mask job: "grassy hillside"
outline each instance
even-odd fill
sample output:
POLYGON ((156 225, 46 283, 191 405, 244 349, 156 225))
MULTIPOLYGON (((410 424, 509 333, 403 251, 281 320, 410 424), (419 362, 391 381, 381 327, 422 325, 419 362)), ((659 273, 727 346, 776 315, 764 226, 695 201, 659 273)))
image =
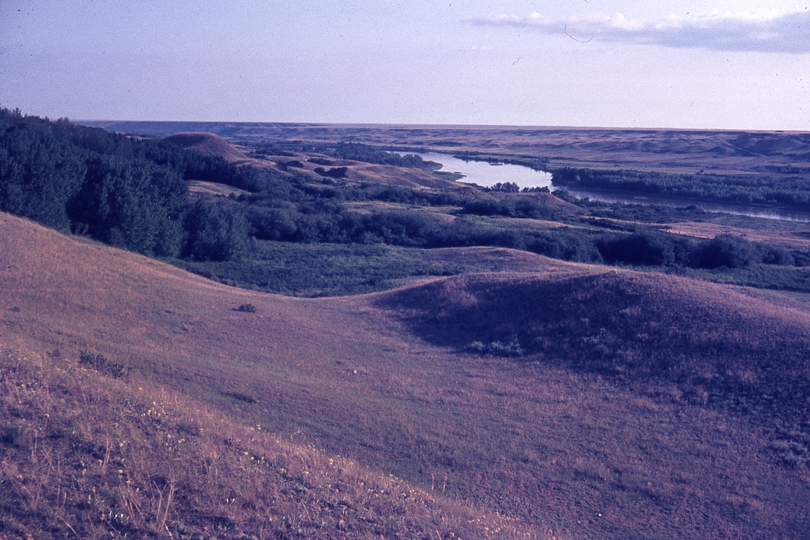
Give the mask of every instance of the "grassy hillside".
MULTIPOLYGON (((476 351, 566 365, 575 371, 598 374, 625 382, 636 388, 666 387, 673 400, 715 405, 783 424, 810 427, 810 344, 806 341, 810 315, 802 308, 792 308, 716 285, 675 277, 611 270, 591 276, 581 272, 551 276, 497 274, 459 277, 393 293, 380 298, 380 303, 400 314, 408 326, 425 340, 462 351, 476 351)), ((803 436, 810 440, 810 430, 803 436)))
MULTIPOLYGON (((382 471, 369 470, 351 460, 316 448, 312 438, 299 429, 274 432, 244 410, 262 406, 272 416, 286 414, 264 394, 245 387, 255 373, 260 383, 273 375, 255 370, 272 355, 254 356, 249 362, 232 356, 239 346, 228 345, 213 325, 203 330, 211 339, 181 339, 172 332, 189 332, 204 319, 213 324, 219 317, 204 316, 219 303, 220 314, 232 312, 231 339, 238 342, 250 336, 266 350, 268 334, 282 341, 297 338, 285 328, 301 315, 262 296, 243 294, 125 252, 70 240, 11 216, 2 215, 2 309, 0 377, 0 421, 3 455, 0 473, 0 539, 32 534, 36 538, 81 537, 277 538, 454 537, 552 537, 551 532, 444 497, 437 487, 417 487, 382 471), (176 324, 159 319, 197 311, 203 318, 176 324), (247 299, 257 303, 257 313, 236 310, 247 299), (254 317, 262 329, 236 329, 254 317), (266 333, 273 320, 285 327, 266 333), (276 316, 267 317, 268 306, 276 306, 276 316), (208 382, 196 386, 189 375, 208 382)), ((247 345, 245 353, 256 355, 256 348, 247 345)))
POLYGON ((0 538, 364 538, 465 537, 519 538, 538 537, 530 528, 502 516, 447 499, 438 493, 416 488, 395 477, 368 470, 358 464, 263 430, 261 425, 249 426, 232 421, 201 401, 139 382, 117 380, 53 352, 44 356, 26 355, 6 349, 2 358, 0 416, 3 457, 0 468, 0 538))
MULTIPOLYGON (((485 537, 654 538, 803 537, 809 525, 810 477, 807 467, 808 426, 799 415, 786 420, 771 403, 807 410, 800 400, 807 378, 803 339, 808 315, 802 304, 685 279, 557 261, 524 253, 514 259, 514 273, 438 278, 385 294, 317 299, 289 298, 230 288, 140 256, 64 236, 5 214, 0 221, 0 333, 4 393, 2 397, 4 512, 0 535, 47 537, 140 536, 295 537, 485 537), (728 400, 740 388, 746 389, 742 404, 728 400)), ((491 247, 456 251, 469 258, 491 247)))

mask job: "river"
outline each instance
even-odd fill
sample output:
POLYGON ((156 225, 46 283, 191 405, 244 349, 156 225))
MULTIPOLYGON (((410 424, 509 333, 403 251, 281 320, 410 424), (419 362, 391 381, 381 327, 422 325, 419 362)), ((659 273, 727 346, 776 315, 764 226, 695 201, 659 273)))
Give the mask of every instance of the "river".
POLYGON ((441 172, 455 172, 465 175, 461 182, 476 184, 483 187, 491 187, 498 183, 512 182, 517 184, 520 188, 545 187, 552 189, 551 174, 544 171, 537 171, 525 166, 501 163, 495 164, 482 161, 465 161, 448 154, 431 152, 418 154, 423 160, 436 162, 442 164, 441 172))
POLYGON ((693 206, 708 212, 723 213, 768 219, 803 222, 810 222, 810 217, 808 213, 787 208, 763 207, 752 205, 704 202, 684 199, 676 199, 656 196, 651 194, 632 194, 600 192, 571 189, 553 185, 551 173, 538 171, 525 166, 501 163, 495 164, 482 161, 465 161, 448 154, 431 152, 418 154, 422 159, 442 164, 441 172, 460 173, 465 177, 458 181, 488 187, 509 182, 517 184, 520 188, 547 187, 552 191, 564 189, 576 197, 606 202, 628 204, 656 205, 678 207, 693 206))

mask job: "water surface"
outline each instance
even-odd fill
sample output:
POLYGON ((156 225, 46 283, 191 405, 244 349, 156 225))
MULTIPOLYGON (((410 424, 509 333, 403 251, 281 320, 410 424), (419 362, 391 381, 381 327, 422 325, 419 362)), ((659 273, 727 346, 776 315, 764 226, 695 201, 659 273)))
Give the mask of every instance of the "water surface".
POLYGON ((520 188, 545 187, 551 188, 551 174, 543 171, 537 171, 525 166, 501 163, 497 164, 480 161, 465 161, 448 154, 431 152, 418 154, 422 159, 443 164, 440 172, 457 172, 464 175, 460 182, 475 184, 484 187, 491 187, 498 183, 516 183, 520 188))

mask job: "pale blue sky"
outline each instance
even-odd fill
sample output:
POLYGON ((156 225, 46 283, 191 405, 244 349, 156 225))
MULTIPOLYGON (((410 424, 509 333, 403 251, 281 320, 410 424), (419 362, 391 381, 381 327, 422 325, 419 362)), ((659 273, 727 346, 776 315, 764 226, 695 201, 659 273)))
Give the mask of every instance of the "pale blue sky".
POLYGON ((247 0, 0 0, 0 105, 36 115, 74 119, 473 124, 810 130, 810 0, 736 1, 714 0, 506 0, 502 1, 348 0, 251 1, 247 0))

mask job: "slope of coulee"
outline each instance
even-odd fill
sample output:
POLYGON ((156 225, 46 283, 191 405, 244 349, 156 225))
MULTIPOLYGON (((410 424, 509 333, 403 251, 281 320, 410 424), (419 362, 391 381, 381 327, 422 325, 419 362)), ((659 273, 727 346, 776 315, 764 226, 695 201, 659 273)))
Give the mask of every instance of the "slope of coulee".
MULTIPOLYGON (((0 341, 4 350, 45 355, 58 349, 66 362, 87 350, 127 367, 132 384, 161 389, 213 409, 240 426, 255 426, 395 475, 426 491, 515 518, 538 534, 556 531, 567 537, 641 538, 801 537, 809 526, 810 480, 803 455, 808 372, 806 336, 810 315, 799 308, 695 281, 553 261, 536 256, 536 272, 462 276, 417 284, 389 293, 344 298, 296 299, 228 288, 143 257, 65 236, 4 214, 0 220, 0 341), (512 342, 515 357, 491 355, 512 342), (237 310, 241 304, 253 304, 254 312, 237 310)), ((163 525, 179 522, 183 515, 163 515, 163 525)))

